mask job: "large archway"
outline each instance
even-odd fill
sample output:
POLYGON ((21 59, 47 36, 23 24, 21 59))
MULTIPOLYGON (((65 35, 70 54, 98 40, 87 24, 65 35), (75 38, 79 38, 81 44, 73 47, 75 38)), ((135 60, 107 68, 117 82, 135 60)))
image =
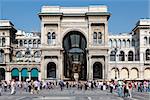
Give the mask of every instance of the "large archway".
POLYGON ((86 54, 86 50, 87 42, 85 37, 81 32, 77 31, 70 31, 63 39, 63 47, 65 52, 64 53, 64 74, 65 78, 71 78, 69 79, 74 80, 73 75, 75 74, 73 73, 78 73, 80 81, 81 80, 86 80, 87 69, 86 65, 87 67, 86 54))
POLYGON ((123 79, 128 79, 129 77, 129 70, 126 68, 122 68, 120 74, 120 78, 123 79))
POLYGON ((0 80, 5 80, 5 69, 4 68, 0 68, 0 80))
POLYGON ((53 62, 49 62, 47 65, 47 78, 56 78, 56 64, 53 62))
POLYGON ((32 68, 31 71, 31 80, 38 80, 38 76, 39 72, 37 68, 32 68))
POLYGON ((102 79, 103 77, 103 73, 102 70, 103 72, 102 68, 102 64, 99 62, 95 62, 93 65, 93 79, 102 79))
POLYGON ((13 68, 11 71, 11 75, 12 79, 16 79, 14 80, 19 81, 19 72, 18 68, 13 68))
POLYGON ((134 80, 139 78, 139 72, 137 68, 132 68, 130 74, 131 72, 130 77, 133 81, 134 80))
POLYGON ((149 80, 150 78, 150 68, 146 68, 144 71, 144 79, 145 79, 149 80))
POLYGON ((119 77, 119 69, 115 67, 116 68, 112 68, 111 71, 111 77, 110 75, 111 79, 118 79, 119 77))
POLYGON ((25 80, 29 78, 29 76, 27 68, 23 68, 21 71, 21 81, 27 81, 25 80))

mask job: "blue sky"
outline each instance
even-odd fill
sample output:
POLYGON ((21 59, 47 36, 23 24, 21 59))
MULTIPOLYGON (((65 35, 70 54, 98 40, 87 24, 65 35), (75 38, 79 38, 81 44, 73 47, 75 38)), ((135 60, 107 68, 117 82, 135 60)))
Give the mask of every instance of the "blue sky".
POLYGON ((150 0, 0 0, 0 19, 6 19, 11 20, 17 29, 21 29, 29 32, 30 31, 40 31, 40 20, 37 14, 39 13, 42 6, 45 5, 51 5, 56 6, 54 5, 65 6, 80 6, 99 5, 107 5, 109 10, 109 11, 112 15, 109 20, 109 32, 113 33, 114 34, 125 32, 131 32, 131 31, 135 26, 136 22, 141 18, 150 18, 150 0))

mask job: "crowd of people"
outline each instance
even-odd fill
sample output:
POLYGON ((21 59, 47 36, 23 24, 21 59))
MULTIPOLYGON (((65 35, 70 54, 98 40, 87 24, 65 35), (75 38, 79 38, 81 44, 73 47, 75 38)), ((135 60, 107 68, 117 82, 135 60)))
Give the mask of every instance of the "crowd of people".
POLYGON ((32 94, 38 94, 40 90, 44 89, 48 90, 51 89, 60 88, 61 91, 63 91, 63 89, 70 89, 75 88, 79 90, 98 90, 110 91, 110 93, 117 92, 119 97, 128 97, 132 98, 132 91, 143 92, 150 92, 150 81, 124 81, 126 80, 120 81, 113 81, 115 80, 107 81, 77 81, 79 82, 73 81, 65 81, 61 80, 57 81, 56 80, 44 81, 37 81, 39 80, 32 81, 34 80, 28 81, 15 81, 13 78, 12 80, 8 82, 6 81, 0 81, 0 94, 1 96, 3 91, 4 92, 10 91, 10 94, 13 95, 19 90, 28 92, 32 94))

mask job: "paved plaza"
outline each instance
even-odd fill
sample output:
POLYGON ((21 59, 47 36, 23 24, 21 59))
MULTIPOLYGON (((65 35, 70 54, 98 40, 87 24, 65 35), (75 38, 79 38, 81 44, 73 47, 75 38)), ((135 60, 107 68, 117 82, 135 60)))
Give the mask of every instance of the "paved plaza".
POLYGON ((84 91, 86 90, 69 89, 65 89, 62 91, 59 90, 61 89, 53 89, 49 90, 41 90, 39 94, 31 94, 27 92, 23 91, 17 91, 15 95, 10 95, 10 92, 5 92, 4 94, 4 91, 1 97, 0 95, 0 100, 150 100, 150 93, 143 92, 143 93, 138 92, 134 91, 133 94, 133 98, 129 99, 131 98, 124 98, 118 97, 116 92, 112 93, 114 94, 109 93, 109 91, 95 90, 90 90, 84 91))

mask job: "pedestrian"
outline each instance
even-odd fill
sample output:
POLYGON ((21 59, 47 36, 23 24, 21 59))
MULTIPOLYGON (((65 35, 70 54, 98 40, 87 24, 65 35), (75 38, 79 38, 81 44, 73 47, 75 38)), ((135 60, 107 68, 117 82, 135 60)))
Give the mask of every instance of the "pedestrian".
POLYGON ((87 82, 85 82, 84 85, 85 90, 87 90, 88 84, 87 86, 87 82))
POLYGON ((132 98, 132 86, 131 82, 129 82, 128 87, 128 93, 130 98, 132 98))
POLYGON ((64 84, 63 81, 60 81, 59 84, 62 92, 64 84))
POLYGON ((37 80, 33 82, 34 86, 34 89, 37 94, 38 94, 38 88, 39 84, 37 80))
POLYGON ((27 93, 28 91, 28 82, 24 81, 23 84, 24 89, 27 93))
POLYGON ((4 88, 4 92, 8 91, 7 90, 7 82, 5 81, 3 82, 4 88))
POLYGON ((15 91, 16 85, 14 78, 11 82, 11 95, 13 95, 17 92, 15 91))
POLYGON ((0 97, 2 94, 2 83, 0 79, 0 97))
POLYGON ((118 96, 121 97, 122 97, 122 86, 119 84, 117 88, 118 96))
POLYGON ((66 83, 67 88, 68 90, 69 84, 68 80, 66 83))
POLYGON ((113 83, 111 81, 110 86, 110 93, 114 92, 113 91, 113 83))
POLYGON ((34 81, 32 79, 30 85, 31 83, 31 94, 34 94, 34 81))

